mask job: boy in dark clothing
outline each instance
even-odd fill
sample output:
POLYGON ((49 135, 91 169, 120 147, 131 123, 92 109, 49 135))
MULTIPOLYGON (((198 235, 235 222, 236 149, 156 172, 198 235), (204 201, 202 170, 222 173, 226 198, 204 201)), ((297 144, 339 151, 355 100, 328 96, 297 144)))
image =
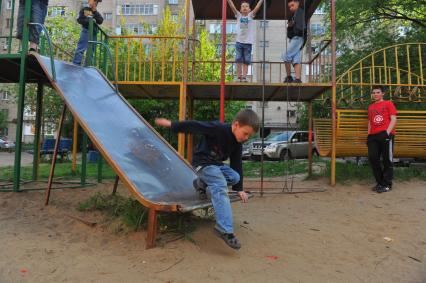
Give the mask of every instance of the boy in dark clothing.
POLYGON ((306 40, 307 32, 304 9, 300 7, 300 2, 297 0, 289 0, 288 5, 289 9, 293 14, 292 19, 288 21, 287 36, 290 40, 287 49, 286 53, 282 55, 282 58, 285 63, 286 72, 287 76, 284 81, 285 82, 301 83, 301 51, 306 40), (291 75, 291 65, 293 65, 295 72, 295 79, 291 75))
POLYGON ((193 157, 193 165, 199 175, 201 181, 207 185, 207 189, 210 193, 212 202, 216 217, 216 222, 215 231, 231 248, 238 249, 242 246, 233 233, 233 225, 232 212, 230 202, 228 195, 228 185, 233 185, 232 189, 236 191, 243 202, 247 202, 248 196, 243 190, 242 153, 242 143, 248 140, 248 138, 258 131, 259 125, 259 119, 255 112, 248 109, 244 109, 237 114, 232 124, 228 124, 219 122, 208 122, 190 121, 172 122, 166 119, 156 119, 155 123, 160 126, 170 127, 173 132, 201 134, 202 138, 194 152, 193 157), (230 158, 230 167, 222 162, 230 158))
POLYGON ((376 185, 372 190, 381 193, 386 192, 392 189, 393 169, 393 144, 395 132, 395 128, 397 119, 397 111, 394 105, 391 101, 387 101, 383 99, 384 94, 384 90, 382 86, 374 86, 372 92, 372 96, 375 102, 368 107, 368 140, 367 138, 368 154, 369 159, 376 181, 376 185), (381 158, 382 157, 383 168, 382 169, 381 158))
MULTIPOLYGON (((96 24, 101 25, 103 21, 103 17, 97 10, 97 4, 102 0, 89 0, 87 5, 83 5, 83 8, 79 11, 79 16, 76 21, 82 26, 80 36, 75 53, 73 60, 73 64, 77 65, 81 65, 82 59, 85 52, 87 48, 89 35, 88 36, 89 21, 89 17, 93 17, 96 24)), ((93 37, 95 41, 96 39, 97 28, 95 24, 94 29, 94 35, 93 37)))

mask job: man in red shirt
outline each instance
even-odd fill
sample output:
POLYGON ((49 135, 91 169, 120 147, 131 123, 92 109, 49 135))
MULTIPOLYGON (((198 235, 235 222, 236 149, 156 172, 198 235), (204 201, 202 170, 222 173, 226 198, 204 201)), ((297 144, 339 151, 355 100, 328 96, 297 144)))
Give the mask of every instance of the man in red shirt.
POLYGON ((367 142, 369 159, 377 185, 372 190, 379 193, 386 192, 392 189, 393 169, 393 146, 395 131, 397 110, 392 102, 383 99, 384 94, 384 90, 383 86, 374 86, 372 92, 372 97, 374 101, 368 108, 368 138, 367 142), (381 156, 382 158, 382 164, 381 164, 381 156))

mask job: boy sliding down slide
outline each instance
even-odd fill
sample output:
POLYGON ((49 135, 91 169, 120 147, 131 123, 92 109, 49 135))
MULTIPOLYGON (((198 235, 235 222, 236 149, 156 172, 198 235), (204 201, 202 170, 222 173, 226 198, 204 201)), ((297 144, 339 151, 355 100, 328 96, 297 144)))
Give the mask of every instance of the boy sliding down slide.
POLYGON ((209 122, 191 121, 171 122, 170 120, 159 118, 154 121, 157 125, 170 128, 174 132, 198 134, 203 135, 193 154, 193 165, 197 172, 201 181, 206 184, 207 191, 211 194, 211 199, 215 213, 216 220, 215 231, 217 235, 224 240, 226 244, 235 249, 239 249, 241 245, 239 241, 234 234, 231 204, 228 195, 228 185, 233 185, 232 189, 236 191, 243 202, 248 202, 248 195, 244 192, 243 187, 242 156, 242 143, 246 141, 259 130, 259 119, 255 112, 248 109, 239 111, 231 124, 223 123, 217 121, 209 122), (222 162, 230 158, 230 167, 222 162))

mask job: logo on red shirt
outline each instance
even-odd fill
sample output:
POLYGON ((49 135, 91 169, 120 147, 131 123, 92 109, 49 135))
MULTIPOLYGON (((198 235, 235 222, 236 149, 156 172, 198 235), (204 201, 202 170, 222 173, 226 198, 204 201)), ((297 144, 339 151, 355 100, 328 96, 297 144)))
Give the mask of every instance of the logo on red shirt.
POLYGON ((383 123, 384 119, 384 117, 382 115, 378 114, 374 116, 373 120, 374 124, 379 125, 381 125, 383 123))

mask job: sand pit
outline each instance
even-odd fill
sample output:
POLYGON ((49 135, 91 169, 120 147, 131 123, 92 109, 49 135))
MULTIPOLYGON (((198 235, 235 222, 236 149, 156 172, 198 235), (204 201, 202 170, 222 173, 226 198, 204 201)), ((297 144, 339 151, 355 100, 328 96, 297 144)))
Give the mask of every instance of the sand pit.
MULTIPOLYGON (((326 179, 295 184, 304 187, 325 187, 328 191, 320 193, 271 195, 261 198, 257 196, 247 204, 233 203, 236 232, 242 243, 242 249, 237 252, 230 249, 212 233, 214 223, 208 220, 198 221, 196 230, 192 235, 193 242, 185 239, 181 239, 151 250, 145 250, 145 232, 118 233, 102 225, 105 216, 99 212, 77 212, 77 204, 98 191, 110 192, 112 184, 98 185, 95 189, 58 190, 52 191, 51 206, 43 207, 43 192, 0 193, 0 236, 2 243, 0 262, 0 282, 243 282, 426 282, 426 183, 413 181, 396 185, 393 191, 379 195, 370 191, 370 184, 339 185, 334 188, 328 187, 326 179), (80 222, 75 217, 83 219, 89 223, 80 222)), ((126 188, 120 187, 119 191, 124 192, 126 188)))

